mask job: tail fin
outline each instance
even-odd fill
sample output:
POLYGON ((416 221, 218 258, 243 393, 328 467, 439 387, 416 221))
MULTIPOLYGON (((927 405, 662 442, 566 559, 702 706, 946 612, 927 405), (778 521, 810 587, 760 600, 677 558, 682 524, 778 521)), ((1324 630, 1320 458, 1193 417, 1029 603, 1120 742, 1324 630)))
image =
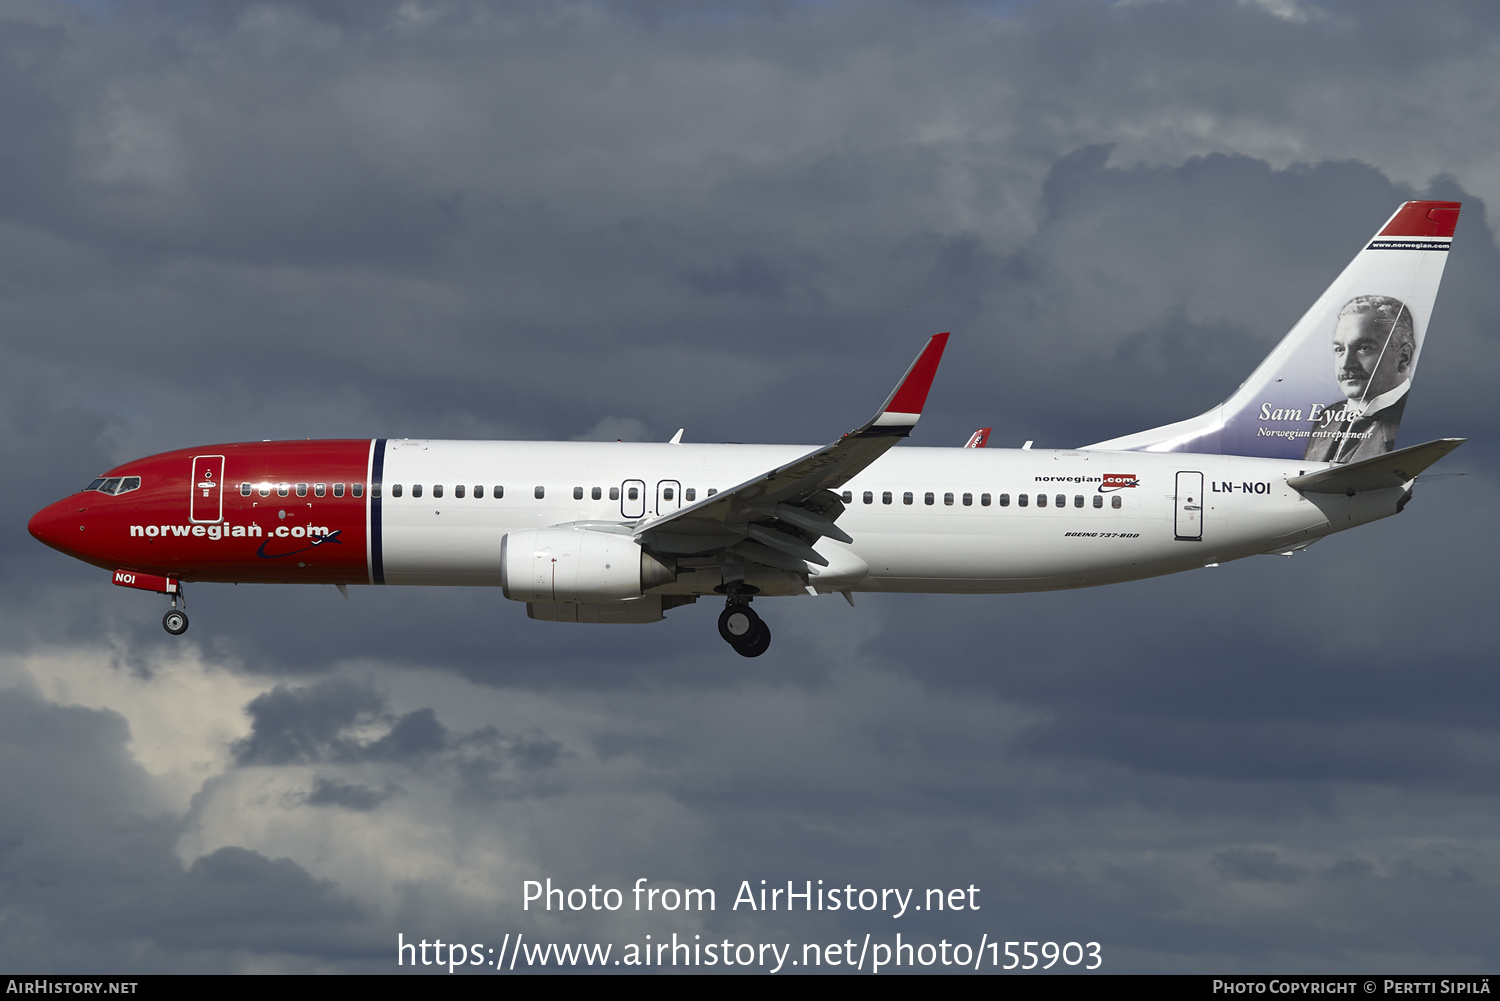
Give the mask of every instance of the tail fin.
POLYGON ((1195 418, 1087 446, 1092 449, 1186 452, 1302 459, 1341 463, 1365 459, 1392 450, 1459 214, 1460 202, 1415 201, 1404 203, 1262 363, 1228 400, 1195 418))

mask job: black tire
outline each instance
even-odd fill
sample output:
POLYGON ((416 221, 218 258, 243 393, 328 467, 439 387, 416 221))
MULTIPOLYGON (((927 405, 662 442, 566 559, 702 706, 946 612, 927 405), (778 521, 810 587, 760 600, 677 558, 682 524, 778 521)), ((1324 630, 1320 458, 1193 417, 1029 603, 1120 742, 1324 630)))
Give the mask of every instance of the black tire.
POLYGON ((735 645, 735 649, 741 656, 749 658, 758 657, 768 650, 771 639, 771 632, 768 625, 763 620, 759 622, 759 628, 751 640, 735 645))
POLYGON ((188 628, 188 617, 184 611, 176 609, 171 609, 163 617, 162 623, 165 630, 170 634, 175 636, 183 634, 188 628))
POLYGON ((755 635, 758 626, 763 624, 758 615, 745 604, 731 604, 726 607, 719 617, 718 626, 722 638, 731 645, 737 647, 755 635))

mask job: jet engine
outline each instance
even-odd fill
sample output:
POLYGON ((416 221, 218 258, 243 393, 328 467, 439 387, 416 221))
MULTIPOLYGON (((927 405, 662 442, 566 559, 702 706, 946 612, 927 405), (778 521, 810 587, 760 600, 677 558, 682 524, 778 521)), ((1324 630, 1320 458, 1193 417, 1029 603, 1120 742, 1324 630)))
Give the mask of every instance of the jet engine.
POLYGON ((645 551, 631 536, 587 529, 547 528, 507 533, 501 541, 501 577, 503 594, 509 599, 528 602, 568 602, 601 603, 640 597, 648 589, 675 581, 677 573, 668 556, 663 560, 645 551))

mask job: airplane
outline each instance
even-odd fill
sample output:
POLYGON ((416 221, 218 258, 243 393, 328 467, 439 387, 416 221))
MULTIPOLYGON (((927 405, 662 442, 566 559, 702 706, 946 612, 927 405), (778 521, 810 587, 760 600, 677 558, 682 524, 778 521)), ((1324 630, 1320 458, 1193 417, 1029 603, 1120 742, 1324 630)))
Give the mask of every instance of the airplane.
POLYGON ((1443 439, 1397 450, 1393 447, 1461 205, 1455 202, 1412 201, 1397 211, 1242 385, 1221 404, 1188 420, 1072 449, 894 448, 918 424, 949 335, 933 335, 873 418, 824 447, 736 444, 648 443, 373 439, 252 442, 182 449, 120 464, 32 517, 29 532, 48 546, 113 573, 114 584, 168 595, 164 629, 177 636, 187 629, 185 582, 333 584, 345 594, 349 584, 498 586, 538 621, 646 624, 702 597, 723 597, 718 632, 738 654, 754 658, 769 649, 771 629, 752 608, 754 598, 860 592, 1009 593, 1093 586, 1184 571, 1257 554, 1291 554, 1329 535, 1403 511, 1418 475, 1466 439, 1443 439))

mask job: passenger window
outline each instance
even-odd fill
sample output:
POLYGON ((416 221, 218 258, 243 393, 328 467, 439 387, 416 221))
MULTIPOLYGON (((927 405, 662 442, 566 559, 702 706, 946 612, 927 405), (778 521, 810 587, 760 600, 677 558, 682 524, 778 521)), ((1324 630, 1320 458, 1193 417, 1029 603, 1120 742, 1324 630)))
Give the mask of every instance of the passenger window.
POLYGON ((298 497, 303 497, 307 496, 308 490, 308 484, 304 482, 296 483, 295 492, 298 497))
POLYGON ((1103 496, 1097 494, 1093 496, 1093 507, 1097 509, 1103 506, 1103 496))
POLYGON ((1055 495, 1055 506, 1061 508, 1066 507, 1067 500, 1066 499, 1066 495, 1060 494, 1055 495))
POLYGON ((266 497, 270 496, 271 486, 268 482, 262 482, 258 487, 258 492, 261 497, 266 497))
POLYGON ((1075 495, 1074 502, 1074 508, 1082 508, 1085 504, 1085 500, 1083 495, 1075 495))
POLYGON ((326 483, 319 482, 319 483, 314 484, 313 491, 315 496, 321 498, 325 496, 326 492, 326 483))
POLYGON ((473 488, 473 497, 476 499, 483 499, 485 492, 484 486, 476 484, 473 488))
POLYGON ((893 496, 891 491, 884 491, 882 494, 882 503, 889 506, 893 501, 893 496))
POLYGON ((391 486, 391 496, 394 498, 400 498, 403 494, 403 489, 402 484, 396 483, 391 486))
POLYGON ((627 492, 627 500, 634 501, 639 498, 639 491, 637 487, 630 487, 627 492))
POLYGON ((841 500, 846 504, 853 503, 853 495, 851 491, 846 490, 841 493, 841 500))
POLYGON ((573 500, 582 500, 584 496, 584 492, 582 486, 575 486, 573 490, 573 500))
POLYGON ((1029 495, 1022 493, 1017 496, 1017 506, 1023 508, 1028 506, 1029 500, 1029 495))
POLYGON ((535 499, 544 499, 545 495, 545 487, 540 485, 539 485, 534 488, 534 495, 535 499))
POLYGON ((935 500, 934 493, 929 491, 924 494, 924 503, 929 506, 934 504, 935 500))
POLYGON ((457 484, 455 487, 455 498, 462 499, 466 496, 466 486, 463 484, 457 484))
POLYGON ((494 485, 492 493, 492 497, 497 500, 504 498, 504 489, 503 485, 494 485))
POLYGON ((611 487, 609 490, 609 500, 616 501, 620 499, 620 487, 611 487))
POLYGON ((865 505, 873 504, 874 496, 872 491, 864 491, 862 495, 862 500, 865 505))
POLYGON ((1111 498, 1111 508, 1118 509, 1122 507, 1122 498, 1118 495, 1116 495, 1111 498))
POLYGON ((596 501, 602 499, 602 492, 601 488, 596 486, 591 489, 591 499, 596 501))
POLYGON ((982 493, 980 499, 981 506, 987 507, 991 505, 992 496, 988 493, 982 493))
POLYGON ((712 496, 716 495, 718 491, 717 488, 709 488, 706 493, 706 496, 712 496))
MULTIPOLYGON (((351 485, 351 493, 353 497, 358 498, 363 495, 364 485, 361 483, 355 483, 351 485)), ((380 485, 377 483, 372 486, 372 497, 380 497, 379 489, 380 485)))
POLYGON ((252 485, 248 482, 242 482, 239 486, 239 492, 241 496, 246 497, 251 496, 252 490, 252 485))
POLYGON ((411 495, 414 498, 420 498, 423 494, 423 484, 413 484, 411 495))
POLYGON ((973 502, 973 497, 972 493, 966 493, 963 494, 962 502, 964 506, 972 506, 973 502))
POLYGON ((905 505, 909 505, 913 504, 914 496, 912 492, 903 492, 903 502, 905 505))
POLYGON ((281 497, 289 496, 290 486, 287 482, 280 482, 277 486, 277 494, 281 497))
POLYGON ((952 506, 954 503, 954 494, 950 492, 944 493, 944 502, 945 506, 952 506))
POLYGON ((444 486, 441 484, 437 484, 433 486, 433 496, 435 499, 442 498, 444 494, 444 486))
POLYGON ((345 488, 345 484, 341 482, 333 483, 333 487, 332 491, 335 498, 340 498, 344 496, 345 488))
POLYGON ((670 487, 666 487, 663 491, 663 499, 669 501, 673 500, 674 496, 674 489, 670 487))
MULTIPOLYGON (((693 502, 696 498, 696 488, 685 488, 684 499, 688 502, 693 502)), ((597 489, 596 487, 595 495, 597 500, 597 489)))
POLYGON ((1007 493, 1001 493, 998 498, 998 506, 1002 507, 1006 507, 1010 506, 1010 495, 1007 493))

